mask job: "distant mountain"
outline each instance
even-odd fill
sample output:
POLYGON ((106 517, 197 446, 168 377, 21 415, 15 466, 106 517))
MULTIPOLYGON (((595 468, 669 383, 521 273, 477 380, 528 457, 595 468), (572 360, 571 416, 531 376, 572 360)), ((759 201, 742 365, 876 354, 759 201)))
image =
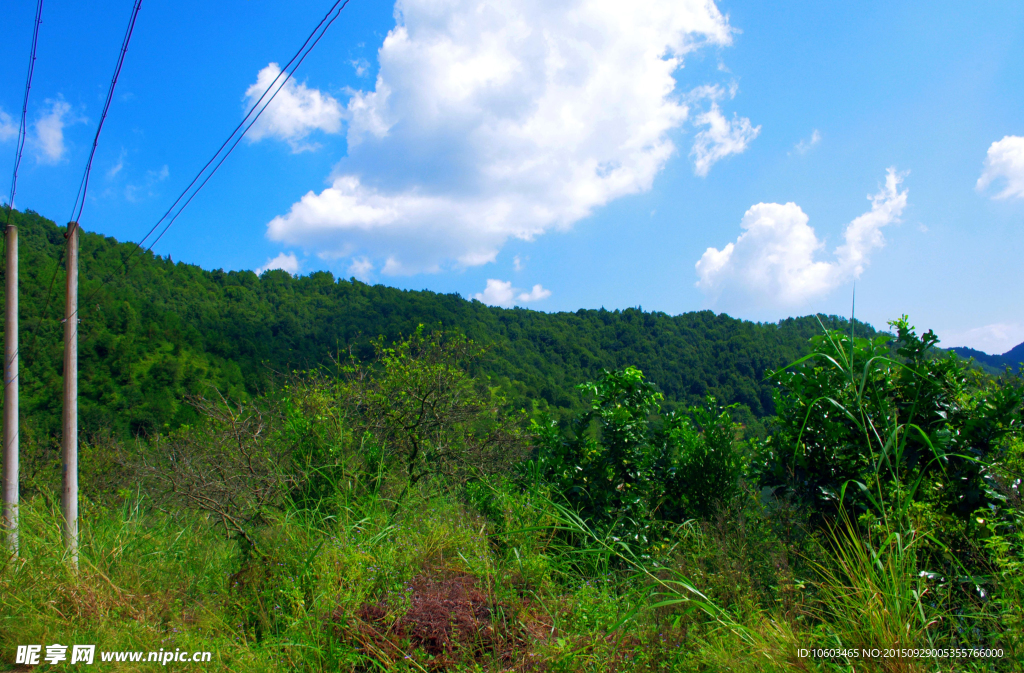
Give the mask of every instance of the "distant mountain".
POLYGON ((1022 363, 1024 363, 1024 343, 1021 343, 1005 353, 998 355, 989 354, 975 349, 964 347, 954 347, 947 350, 955 353, 963 359, 974 358, 977 362, 1002 372, 1007 366, 1014 370, 1022 368, 1022 363))
POLYGON ((1003 354, 1002 357, 1010 366, 1018 366, 1022 363, 1024 363, 1024 342, 1022 342, 1009 351, 1003 354))

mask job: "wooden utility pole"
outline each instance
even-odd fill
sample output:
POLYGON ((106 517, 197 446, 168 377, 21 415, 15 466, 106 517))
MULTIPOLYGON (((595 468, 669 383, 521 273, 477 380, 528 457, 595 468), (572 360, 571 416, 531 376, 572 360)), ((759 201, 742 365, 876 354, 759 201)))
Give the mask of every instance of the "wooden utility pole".
POLYGON ((77 400, 78 354, 78 277, 79 227, 77 222, 69 222, 67 235, 66 278, 66 300, 64 330, 64 382, 62 455, 63 469, 63 483, 62 506, 64 518, 64 538, 65 546, 74 568, 78 567, 78 427, 77 400))
POLYGON ((7 529, 9 551, 16 556, 19 550, 18 534, 19 478, 19 409, 18 276, 18 228, 8 221, 5 234, 6 242, 5 348, 4 369, 3 439, 3 527, 7 529))

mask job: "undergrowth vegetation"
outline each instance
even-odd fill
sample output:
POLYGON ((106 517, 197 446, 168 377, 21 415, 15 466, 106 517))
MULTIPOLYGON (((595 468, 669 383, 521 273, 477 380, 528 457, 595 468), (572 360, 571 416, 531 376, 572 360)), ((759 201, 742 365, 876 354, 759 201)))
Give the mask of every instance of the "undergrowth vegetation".
MULTIPOLYGON (((212 662, 171 667, 232 671, 953 671, 1013 671, 1024 658, 1024 518, 1020 491, 1024 459, 1021 380, 977 375, 962 361, 931 356, 932 334, 919 337, 903 318, 889 341, 824 330, 811 355, 776 375, 778 414, 766 439, 750 433, 713 399, 685 411, 662 413, 660 394, 635 367, 611 372, 580 388, 590 407, 570 424, 515 410, 487 380, 469 375, 480 349, 456 335, 418 331, 396 344, 375 343, 376 357, 296 375, 276 393, 241 404, 215 397, 193 400, 196 422, 130 446, 100 437, 83 451, 80 568, 74 572, 64 552, 54 469, 31 483, 21 508, 20 552, 0 560, 0 662, 11 663, 18 644, 94 644, 103 651, 211 651, 212 662)), ((96 663, 111 670, 158 670, 160 663, 96 663)))

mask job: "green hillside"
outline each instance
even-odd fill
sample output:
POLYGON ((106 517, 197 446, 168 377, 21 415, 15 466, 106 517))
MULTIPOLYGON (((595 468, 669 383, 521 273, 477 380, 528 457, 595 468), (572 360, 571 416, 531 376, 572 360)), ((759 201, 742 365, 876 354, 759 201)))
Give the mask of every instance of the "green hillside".
MULTIPOLYGON (((454 329, 491 348, 482 370, 525 408, 535 400, 563 416, 581 404, 574 385, 597 377, 604 368, 638 367, 665 393, 668 407, 697 403, 708 394, 744 405, 747 419, 772 413, 770 386, 762 380, 766 370, 792 362, 805 350, 809 336, 821 331, 815 316, 761 325, 705 311, 674 316, 637 309, 553 313, 492 307, 452 294, 403 290, 338 278, 326 271, 295 278, 280 270, 263 273, 210 271, 150 254, 135 254, 128 275, 122 268, 135 246, 87 232, 81 237, 80 362, 81 428, 86 435, 108 427, 118 434, 149 434, 175 427, 188 420, 193 408, 180 402, 185 395, 208 392, 211 385, 230 397, 240 398, 270 389, 288 372, 322 365, 349 349, 360 359, 370 354, 369 340, 383 334, 388 340, 413 332, 418 324, 454 329)), ((63 270, 58 268, 64 229, 34 212, 13 213, 20 230, 21 280, 21 373, 23 440, 54 438, 59 430, 62 357, 63 270)), ((848 329, 845 319, 821 316, 826 326, 848 329)), ((868 336, 875 330, 859 323, 857 333, 868 336)))

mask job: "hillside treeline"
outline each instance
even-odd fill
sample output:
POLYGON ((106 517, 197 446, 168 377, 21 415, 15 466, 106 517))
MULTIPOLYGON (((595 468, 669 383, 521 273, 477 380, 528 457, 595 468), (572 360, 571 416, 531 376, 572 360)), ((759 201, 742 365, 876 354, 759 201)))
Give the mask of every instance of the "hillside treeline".
MULTIPOLYGON (((603 370, 637 366, 665 395, 667 409, 699 404, 708 395, 740 406, 739 417, 749 423, 772 413, 771 384, 764 380, 765 372, 793 361, 805 352, 809 337, 825 328, 850 329, 846 320, 834 316, 802 317, 762 325, 704 311, 675 316, 638 309, 554 313, 492 307, 452 294, 404 290, 337 278, 325 271, 294 278, 283 271, 213 271, 136 250, 137 246, 83 231, 80 256, 80 427, 87 436, 103 428, 121 436, 149 435, 178 427, 193 417, 194 409, 181 401, 188 395, 208 394, 213 387, 230 399, 243 399, 273 389, 288 372, 315 368, 351 356, 363 361, 372 355, 371 341, 380 335, 389 341, 412 334, 420 324, 458 331, 490 350, 474 373, 485 375, 520 407, 544 406, 563 419, 581 408, 582 400, 574 385, 598 378, 603 370)), ((24 441, 48 441, 59 431, 64 297, 64 228, 31 211, 13 212, 13 220, 20 230, 21 397, 24 441)), ((873 336, 873 328, 857 323, 857 335, 873 336)))

